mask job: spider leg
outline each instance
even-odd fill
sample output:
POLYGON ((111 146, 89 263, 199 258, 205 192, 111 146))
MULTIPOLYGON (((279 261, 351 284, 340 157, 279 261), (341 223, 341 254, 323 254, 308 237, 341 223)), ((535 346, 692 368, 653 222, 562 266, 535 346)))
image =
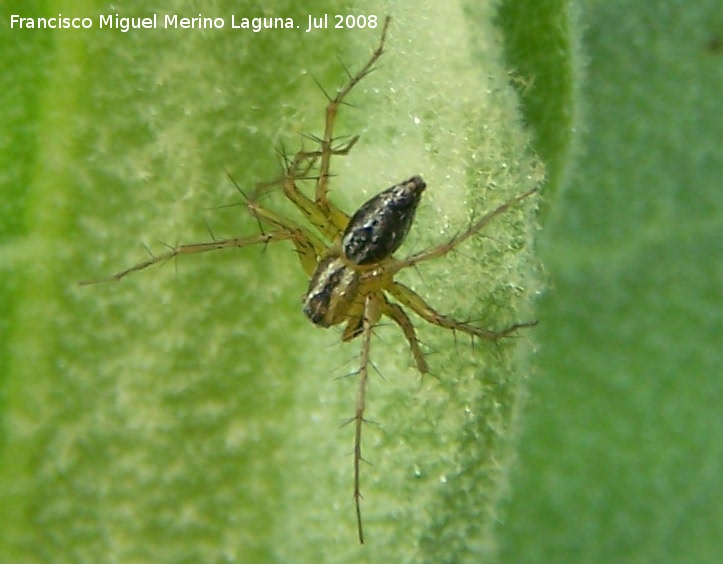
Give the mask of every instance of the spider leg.
POLYGON ((178 245, 161 254, 153 256, 149 259, 128 268, 108 277, 99 279, 82 281, 78 284, 82 286, 107 282, 118 281, 128 275, 145 269, 156 264, 164 262, 180 255, 196 254, 210 251, 236 247, 238 248, 256 244, 267 244, 273 242, 292 239, 298 246, 302 246, 305 250, 312 247, 310 243, 304 239, 304 235, 299 231, 285 229, 253 236, 218 240, 202 243, 178 245))
MULTIPOLYGON (((330 159, 332 155, 342 155, 347 153, 358 139, 354 138, 346 145, 335 149, 331 146, 334 140, 333 134, 336 117, 339 108, 350 91, 366 76, 373 70, 373 65, 381 56, 383 52, 390 19, 387 15, 383 24, 381 38, 378 45, 365 65, 353 76, 349 75, 349 81, 339 90, 334 98, 330 99, 326 108, 325 123, 323 137, 320 141, 321 149, 319 174, 316 185, 315 200, 318 206, 328 213, 333 207, 328 198, 328 184, 330 165, 330 159)), ((345 229, 345 225, 340 228, 345 229)))
MULTIPOLYGON (((330 147, 327 153, 325 153, 323 147, 321 151, 300 152, 296 155, 300 158, 312 158, 317 159, 321 158, 323 163, 325 157, 327 162, 327 172, 320 171, 316 179, 318 185, 323 179, 326 186, 324 193, 325 196, 323 200, 315 200, 315 204, 339 231, 344 231, 349 221, 350 217, 336 206, 332 202, 328 200, 328 181, 329 175, 328 171, 329 161, 331 156, 344 156, 348 154, 359 139, 359 136, 354 136, 344 144, 337 147, 330 147)), ((323 146, 324 141, 317 137, 313 139, 323 146)))
POLYGON ((395 303, 391 302, 384 298, 381 311, 385 315, 390 318, 398 324, 403 332, 409 344, 419 372, 423 375, 429 373, 429 368, 419 344, 414 327, 411 320, 402 307, 395 303))
POLYGON ((268 209, 264 208, 254 201, 247 201, 247 208, 249 213, 258 219, 273 226, 279 230, 279 232, 287 231, 291 233, 290 238, 294 244, 299 255, 300 260, 306 273, 311 276, 316 268, 319 258, 325 250, 325 245, 318 237, 298 226, 293 222, 268 209))
POLYGON ((536 325, 537 321, 514 324, 501 330, 490 330, 481 328, 469 323, 456 320, 452 317, 441 314, 434 309, 420 296, 410 288, 398 282, 392 282, 390 286, 386 288, 400 303, 412 310, 428 322, 454 331, 458 331, 490 341, 495 341, 509 336, 518 329, 536 325))
POLYGON ((353 137, 341 145, 334 147, 333 129, 338 109, 346 96, 372 69, 373 65, 382 54, 390 18, 387 16, 383 25, 382 37, 379 44, 368 61, 356 75, 350 77, 346 85, 338 91, 334 99, 330 98, 326 110, 325 124, 323 137, 315 139, 321 147, 318 151, 298 151, 291 160, 285 157, 284 174, 282 178, 276 181, 258 184, 254 193, 259 195, 280 184, 286 197, 298 208, 305 217, 331 241, 337 241, 349 222, 350 217, 328 201, 328 182, 331 157, 347 155, 358 140, 358 136, 353 137), (295 181, 316 178, 316 192, 314 201, 306 196, 296 185, 295 181), (319 173, 313 178, 309 174, 318 161, 320 162, 319 173))
MULTIPOLYGON (((332 211, 332 207, 322 208, 300 191, 296 185, 295 177, 287 173, 284 179, 283 184, 284 193, 307 218, 309 222, 322 232, 330 241, 336 241, 340 239, 342 233, 349 221, 349 217, 334 206, 332 211)), ((300 152, 297 157, 304 154, 300 152)))
POLYGON ((362 303, 360 308, 356 303, 351 306, 347 314, 348 321, 342 335, 342 341, 347 342, 352 340, 360 335, 363 330, 363 324, 364 304, 362 303))
POLYGON ((459 245, 480 231, 490 223, 494 218, 503 213, 519 202, 523 201, 539 191, 538 186, 509 200, 483 216, 479 220, 472 224, 468 230, 455 236, 448 242, 430 248, 410 256, 405 259, 396 261, 391 264, 389 268, 390 272, 395 273, 404 268, 411 267, 424 261, 442 256, 453 250, 459 245))
POLYGON ((321 155, 321 151, 311 152, 300 151, 285 162, 284 176, 278 180, 257 184, 253 194, 254 199, 281 184, 284 194, 307 219, 315 227, 331 241, 339 240, 343 231, 348 223, 349 217, 335 207, 328 210, 321 210, 314 201, 307 196, 297 187, 296 180, 310 180, 309 173, 321 155))
POLYGON ((364 416, 368 374, 371 337, 374 324, 378 321, 380 314, 380 304, 375 294, 367 294, 365 298, 364 311, 362 325, 362 343, 359 373, 359 382, 354 419, 355 428, 354 443, 354 497, 357 521, 359 543, 364 544, 364 539, 360 503, 361 499, 360 482, 360 465, 363 459, 361 445, 362 426, 365 421, 364 416))

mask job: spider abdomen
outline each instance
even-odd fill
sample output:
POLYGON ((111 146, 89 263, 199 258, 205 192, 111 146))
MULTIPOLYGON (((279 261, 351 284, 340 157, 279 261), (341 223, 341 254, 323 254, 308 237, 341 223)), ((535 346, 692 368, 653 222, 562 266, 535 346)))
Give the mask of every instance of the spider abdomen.
POLYGON ((359 265, 368 265, 377 263, 392 255, 400 246, 411 228, 416 209, 426 185, 421 176, 415 176, 378 194, 362 205, 351 218, 344 232, 341 242, 344 255, 352 262, 359 265))

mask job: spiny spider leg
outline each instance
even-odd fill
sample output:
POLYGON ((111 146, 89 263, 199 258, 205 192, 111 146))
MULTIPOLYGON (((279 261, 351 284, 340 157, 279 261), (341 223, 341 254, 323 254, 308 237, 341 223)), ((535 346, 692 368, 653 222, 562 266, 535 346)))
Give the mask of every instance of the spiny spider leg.
POLYGON ((78 282, 80 286, 116 281, 120 280, 128 275, 145 269, 156 264, 164 262, 180 255, 195 254, 229 248, 238 248, 256 244, 266 244, 278 241, 291 240, 297 250, 302 265, 307 274, 311 275, 316 267, 319 257, 324 251, 326 247, 318 237, 271 211, 264 208, 254 201, 247 198, 246 207, 251 215, 274 226, 278 230, 253 236, 217 240, 201 243, 178 245, 159 255, 154 256, 143 262, 139 263, 108 277, 78 282))
POLYGON ((280 230, 254 236, 218 240, 204 243, 188 244, 171 247, 168 251, 137 264, 108 277, 78 282, 80 286, 109 282, 118 281, 128 275, 145 269, 156 264, 164 262, 180 255, 194 254, 235 247, 243 247, 255 244, 263 244, 290 239, 297 243, 297 248, 312 249, 313 247, 304 237, 302 233, 289 230, 280 230))
POLYGON ((268 209, 262 207, 255 202, 248 200, 247 205, 250 214, 262 221, 268 223, 282 231, 286 230, 292 233, 291 239, 295 246, 299 255, 303 268, 308 275, 312 274, 316 268, 319 258, 324 252, 326 247, 320 239, 311 233, 298 226, 293 222, 268 209))
POLYGON ((375 294, 366 294, 365 301, 362 328, 362 338, 359 377, 359 383, 354 420, 355 424, 354 451, 354 496, 359 540, 362 545, 364 541, 360 502, 361 498, 360 483, 360 465, 363 460, 361 446, 361 440, 362 426, 365 421, 364 415, 367 383, 368 379, 368 370, 370 363, 370 346, 372 331, 380 316, 380 305, 375 294))
POLYGON ((280 183, 286 197, 298 208, 305 217, 331 241, 337 242, 351 218, 328 200, 328 183, 331 156, 343 156, 349 153, 358 140, 358 136, 351 137, 346 143, 336 147, 331 146, 334 141, 333 132, 337 111, 347 94, 372 70, 372 66, 382 54, 390 19, 388 15, 384 22, 381 40, 369 60, 355 76, 351 76, 346 85, 338 91, 334 99, 330 99, 326 109, 325 125, 323 139, 316 138, 322 149, 315 151, 299 151, 290 159, 285 158, 284 175, 280 180, 258 184, 254 193, 257 197, 280 183), (316 189, 315 202, 306 196, 296 185, 295 181, 316 178, 316 189), (319 174, 315 176, 308 175, 319 160, 320 162, 319 174))
POLYGON ((337 210, 338 217, 330 217, 317 207, 315 203, 298 188, 295 181, 315 178, 308 175, 320 157, 321 151, 309 152, 299 151, 292 159, 284 158, 284 176, 276 180, 257 184, 251 198, 256 199, 281 183, 284 194, 307 219, 315 227, 331 241, 338 241, 349 217, 337 210))
MULTIPOLYGON (((328 199, 328 184, 331 156, 335 154, 345 154, 339 150, 334 151, 332 147, 334 126, 338 109, 348 94, 363 78, 371 72, 374 64, 383 54, 390 19, 388 15, 384 21, 380 42, 365 65, 355 75, 351 76, 346 85, 339 90, 334 98, 330 100, 326 108, 325 124, 323 138, 321 142, 322 151, 319 175, 316 187, 315 201, 322 210, 327 211, 332 207, 328 199)), ((352 143, 346 148, 347 152, 351 147, 352 143)))
MULTIPOLYGON (((310 172, 320 157, 320 152, 309 152, 299 151, 291 158, 288 157, 283 149, 276 151, 282 163, 283 175, 274 180, 257 183, 251 197, 254 200, 265 194, 280 185, 284 188, 284 182, 291 177, 292 180, 315 179, 315 176, 308 176, 310 172)), ((295 191, 292 195, 286 194, 293 203, 302 211, 312 204, 311 200, 299 191, 294 184, 290 189, 295 191)))
POLYGON ((335 216, 330 215, 329 210, 320 209, 313 201, 300 191, 296 185, 297 176, 294 169, 298 160, 302 161, 306 158, 303 153, 298 153, 292 161, 291 167, 287 172, 283 181, 283 187, 284 193, 319 231, 321 231, 328 240, 335 242, 340 239, 341 233, 348 222, 348 217, 342 212, 338 210, 335 216))
MULTIPOLYGON (((231 175, 227 174, 235 187, 245 200, 247 211, 260 222, 263 221, 281 230, 287 230, 297 233, 292 240, 295 245, 304 269, 309 275, 313 273, 319 258, 326 250, 326 246, 320 239, 310 232, 303 229, 293 222, 275 212, 262 207, 257 201, 259 196, 262 192, 259 187, 276 184, 281 181, 257 184, 250 197, 244 192, 231 175)), ((259 229, 263 234, 263 228, 259 222, 259 229)))
POLYGON ((395 303, 391 302, 384 298, 381 311, 385 315, 397 323, 403 332, 409 344, 419 372, 424 375, 429 373, 429 368, 419 344, 414 326, 411 320, 402 307, 395 303))
MULTIPOLYGON (((345 213, 327 199, 325 208, 319 203, 317 204, 327 218, 340 231, 344 231, 349 222, 350 216, 345 213)), ((327 156, 347 156, 353 147, 359 139, 359 136, 354 136, 345 143, 335 148, 330 149, 327 156)), ((301 152, 298 155, 302 157, 315 158, 323 157, 325 153, 322 149, 321 151, 301 152)), ((321 172, 316 178, 318 184, 321 178, 325 178, 321 172)), ((318 143, 323 144, 323 139, 315 138, 318 143)), ((328 183, 329 174, 327 171, 326 178, 328 183)))
POLYGON ((452 317, 441 314, 434 309, 420 296, 410 288, 398 282, 393 282, 386 290, 391 294, 403 305, 409 308, 430 323, 452 330, 459 331, 491 341, 495 341, 508 336, 518 329, 536 325, 537 321, 517 323, 498 331, 481 328, 469 323, 456 320, 452 317))
POLYGON ((507 201, 483 216, 477 221, 466 231, 457 235, 447 242, 430 248, 410 256, 405 259, 392 262, 388 269, 393 274, 404 268, 414 266, 424 261, 442 256, 446 254, 487 226, 495 217, 505 212, 516 204, 528 198, 539 191, 539 187, 535 187, 507 201))

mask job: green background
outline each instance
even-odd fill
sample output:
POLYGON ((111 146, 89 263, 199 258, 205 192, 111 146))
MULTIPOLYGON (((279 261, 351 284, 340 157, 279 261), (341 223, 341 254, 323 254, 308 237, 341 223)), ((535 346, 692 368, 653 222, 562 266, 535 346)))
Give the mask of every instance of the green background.
MULTIPOLYGON (((544 274, 530 256, 501 253, 508 241, 523 241, 534 226, 520 213, 498 223, 467 250, 411 279, 444 310, 501 324, 532 315, 524 299, 541 289, 534 335, 494 349, 423 330, 436 376, 420 387, 399 335, 383 327, 372 353, 386 380, 372 381, 373 417, 382 430, 366 429, 365 514, 370 544, 356 547, 350 500, 349 428, 336 428, 352 407, 353 381, 332 379, 352 370, 355 346, 340 348, 337 334, 315 331, 297 311, 305 279, 287 250, 273 249, 196 257, 116 284, 78 290, 75 280, 104 274, 143 258, 140 243, 207 240, 206 220, 217 237, 255 232, 240 208, 204 209, 233 202, 225 169, 245 187, 278 171, 273 147, 298 144, 298 133, 318 130, 324 101, 310 74, 333 90, 345 65, 358 65, 379 35, 374 31, 306 36, 232 31, 144 33, 9 30, 9 10, 2 7, 0 109, 2 116, 0 238, 2 466, 0 550, 20 561, 473 561, 721 561, 723 522, 720 315, 723 254, 720 170, 723 9, 718 2, 508 2, 498 5, 404 6, 355 3, 354 14, 394 14, 388 55, 340 121, 340 129, 362 134, 361 146, 339 168, 338 201, 349 210, 397 176, 421 171, 431 185, 407 249, 451 235, 481 210, 537 181, 540 168, 529 154, 528 138, 548 173, 536 247, 544 274), (470 167, 499 190, 488 197, 470 167)), ((346 6, 323 3, 302 9, 280 1, 265 13, 258 5, 173 3, 152 7, 116 2, 118 13, 280 15, 306 20, 307 13, 347 13, 346 6)), ((109 13, 102 3, 26 2, 22 14, 40 16, 109 13)))
POLYGON ((540 150, 559 182, 546 215, 540 245, 541 257, 552 277, 551 289, 541 301, 539 315, 550 327, 540 330, 540 376, 532 382, 513 500, 500 531, 502 561, 539 561, 716 562, 722 558, 723 506, 723 416, 720 407, 723 256, 721 175, 723 122, 718 118, 723 71, 720 42, 723 31, 723 9, 718 2, 591 2, 575 3, 555 15, 555 2, 510 2, 504 11, 511 32, 510 59, 525 74, 538 67, 544 92, 529 91, 529 119, 539 128, 540 150), (573 104, 560 106, 548 92, 570 92, 573 104), (560 158, 561 139, 572 133, 566 158, 560 158), (536 36, 535 48, 525 49, 525 34, 536 36), (560 69, 553 70, 550 53, 559 53, 560 69), (557 82, 572 73, 573 85, 557 82), (537 22, 544 22, 547 31, 537 34, 537 22))

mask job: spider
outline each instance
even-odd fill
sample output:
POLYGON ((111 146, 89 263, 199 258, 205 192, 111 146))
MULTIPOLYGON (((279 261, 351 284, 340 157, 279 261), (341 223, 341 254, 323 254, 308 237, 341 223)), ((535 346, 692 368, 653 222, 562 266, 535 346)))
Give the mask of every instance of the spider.
POLYGON ((335 117, 350 91, 371 72, 384 50, 390 18, 386 17, 382 27, 381 39, 368 60, 356 74, 347 73, 348 80, 332 99, 328 94, 323 135, 312 139, 318 144, 318 150, 297 152, 292 158, 284 158, 284 175, 275 181, 258 184, 246 201, 247 211, 261 223, 269 225, 273 229, 250 236, 179 245, 106 278, 80 282, 84 285, 120 280, 129 275, 178 256, 289 240, 296 248, 302 267, 310 278, 308 289, 302 299, 303 313, 316 326, 326 328, 345 323, 341 339, 346 342, 360 337, 361 345, 355 413, 348 421, 354 425, 353 466, 353 494, 359 543, 364 543, 361 507, 360 471, 366 390, 369 371, 371 339, 374 327, 384 316, 399 326, 409 346, 417 368, 423 376, 430 371, 408 310, 430 323, 456 332, 491 341, 510 336, 518 329, 535 325, 537 321, 517 323, 500 330, 491 330, 439 313, 411 288, 395 280, 395 275, 402 270, 445 255, 479 232, 497 216, 534 195, 539 189, 534 188, 512 198, 476 221, 469 228, 443 243, 401 259, 393 257, 411 228, 416 210, 426 186, 421 176, 414 176, 387 189, 368 200, 350 217, 328 199, 331 157, 347 155, 360 138, 356 136, 341 144, 334 136, 335 117), (286 196, 322 237, 260 205, 257 198, 279 185, 286 196), (299 189, 296 182, 311 179, 316 185, 313 199, 299 189))

